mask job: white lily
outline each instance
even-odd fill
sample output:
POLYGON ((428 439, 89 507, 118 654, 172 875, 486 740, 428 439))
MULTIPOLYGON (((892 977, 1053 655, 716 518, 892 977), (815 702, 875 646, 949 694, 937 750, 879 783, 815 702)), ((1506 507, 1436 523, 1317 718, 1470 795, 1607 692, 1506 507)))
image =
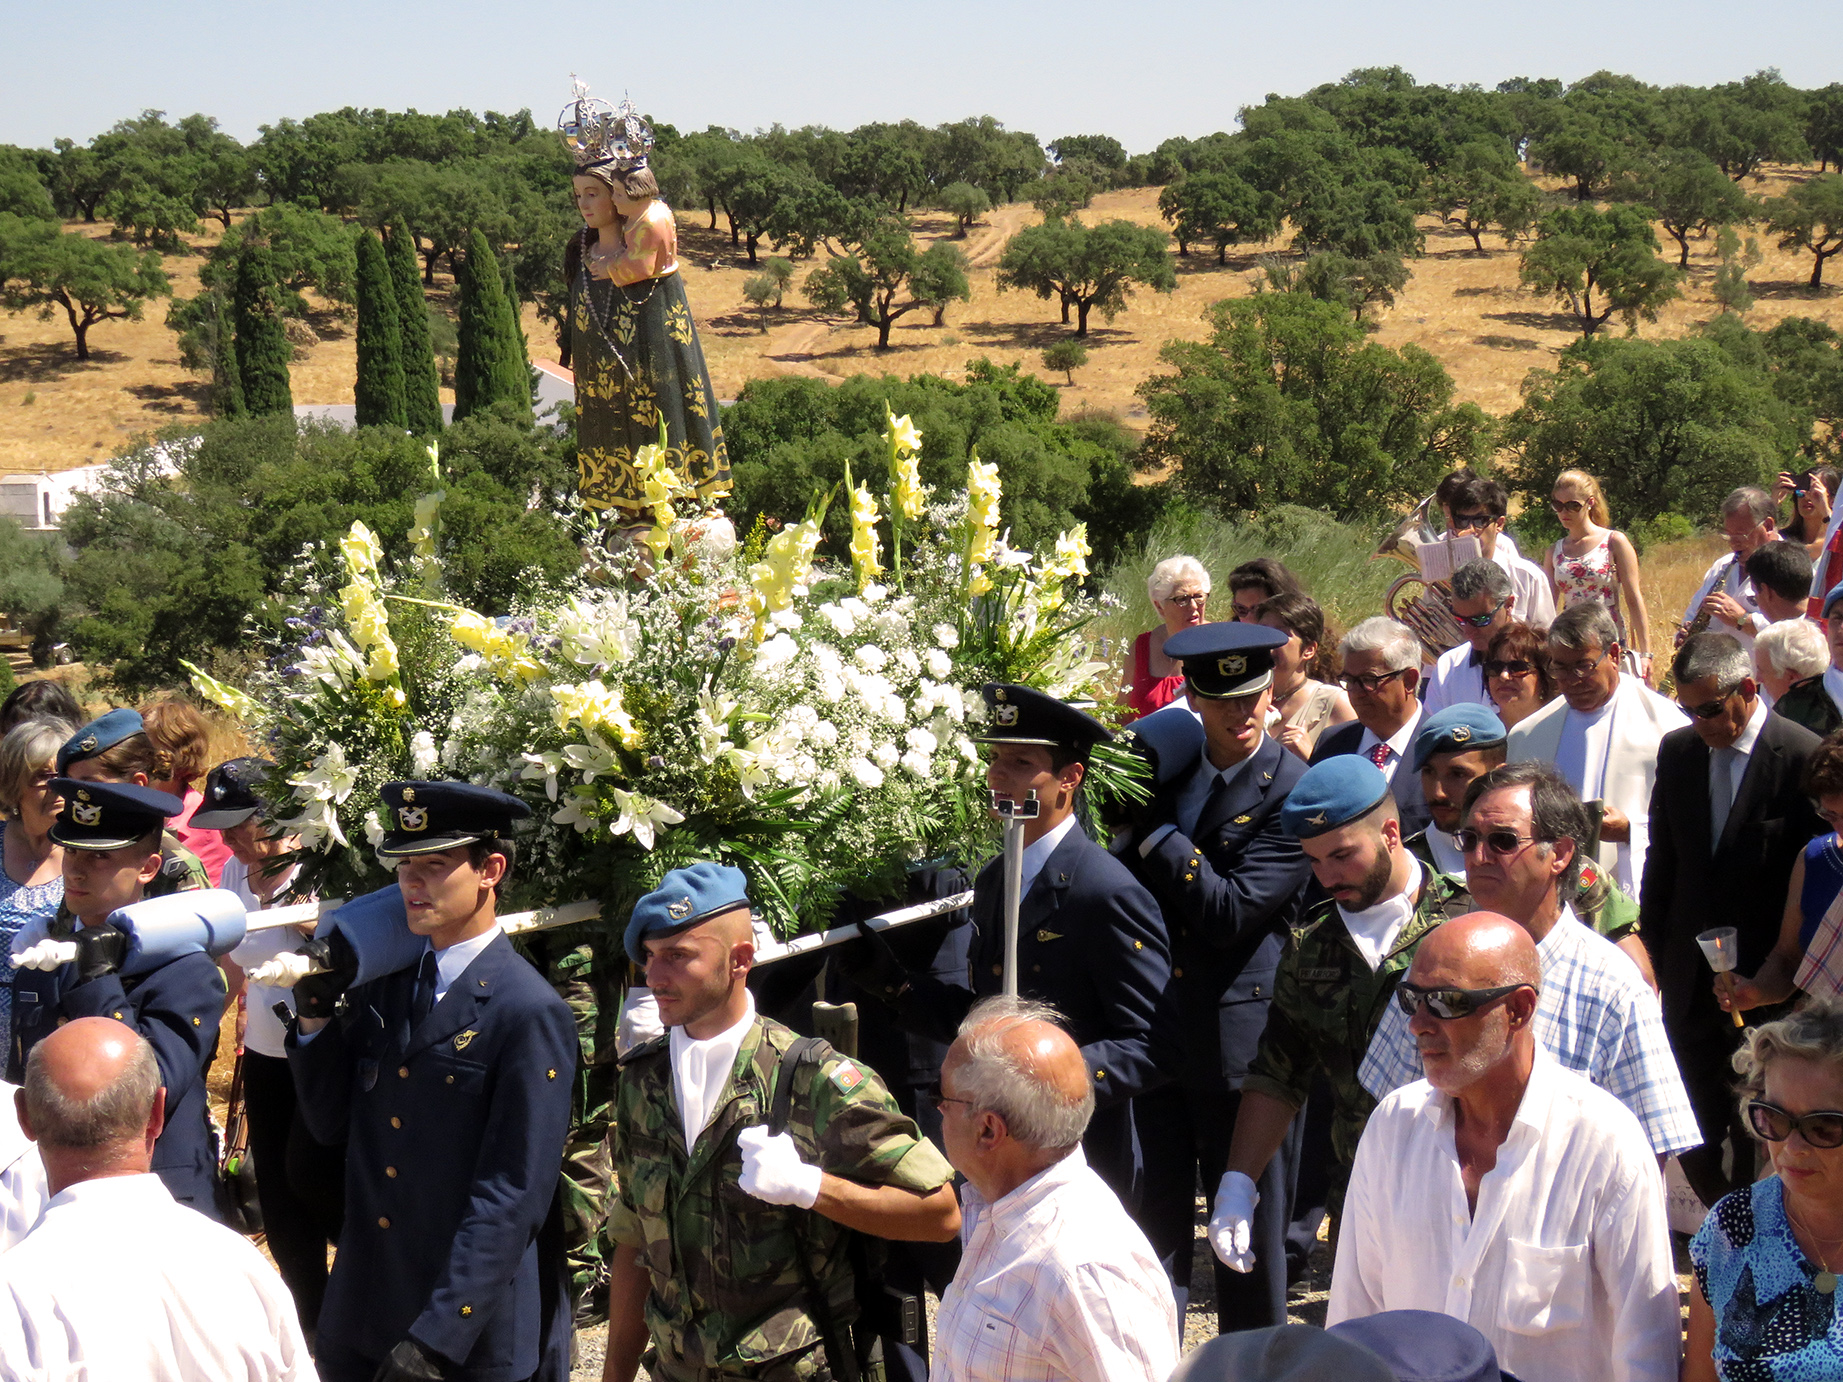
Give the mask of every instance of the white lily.
POLYGON ((519 773, 522 781, 543 781, 547 798, 554 803, 558 800, 558 774, 563 765, 563 757, 561 753, 551 751, 538 754, 526 753, 521 755, 527 766, 519 773))
POLYGON ((590 736, 590 742, 566 745, 562 752, 563 759, 569 766, 582 772, 585 783, 593 782, 598 776, 616 777, 619 765, 618 757, 610 746, 590 736))
POLYGON ((654 847, 656 836, 666 828, 683 822, 684 816, 664 802, 648 799, 637 793, 629 793, 619 789, 613 789, 614 798, 621 814, 609 827, 610 833, 616 835, 631 832, 636 840, 649 851, 654 847))

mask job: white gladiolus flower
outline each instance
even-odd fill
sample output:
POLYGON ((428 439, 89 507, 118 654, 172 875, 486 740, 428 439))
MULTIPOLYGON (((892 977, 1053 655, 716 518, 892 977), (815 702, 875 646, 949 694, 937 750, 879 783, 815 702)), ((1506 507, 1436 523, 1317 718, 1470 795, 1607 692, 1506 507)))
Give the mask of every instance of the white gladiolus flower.
POLYGON ((432 734, 427 731, 418 731, 412 738, 410 749, 412 760, 412 777, 425 778, 438 766, 439 756, 432 734))
POLYGON ((935 625, 931 631, 935 642, 943 649, 951 650, 957 647, 960 640, 956 629, 951 625, 942 623, 935 625))
POLYGON ((847 764, 847 768, 860 785, 873 789, 881 786, 884 781, 884 773, 874 764, 863 758, 854 758, 847 764))

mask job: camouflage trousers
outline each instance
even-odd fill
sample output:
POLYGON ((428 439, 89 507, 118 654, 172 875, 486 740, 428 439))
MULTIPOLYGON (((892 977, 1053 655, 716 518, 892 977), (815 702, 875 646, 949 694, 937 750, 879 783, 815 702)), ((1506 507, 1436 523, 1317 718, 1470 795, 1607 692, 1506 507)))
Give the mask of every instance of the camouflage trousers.
POLYGON ((571 1008, 578 1030, 580 1054, 561 1181, 564 1239, 571 1281, 572 1304, 579 1325, 606 1318, 610 1244, 605 1237, 612 1169, 610 1139, 613 1098, 617 1076, 613 1042, 626 961, 614 939, 573 928, 529 938, 527 953, 547 981, 571 1008))
POLYGON ((789 1358, 781 1358, 755 1368, 712 1369, 668 1359, 654 1346, 646 1351, 644 1365, 653 1382, 813 1382, 823 1376, 831 1377, 834 1382, 844 1382, 836 1375, 826 1371, 823 1346, 789 1358))

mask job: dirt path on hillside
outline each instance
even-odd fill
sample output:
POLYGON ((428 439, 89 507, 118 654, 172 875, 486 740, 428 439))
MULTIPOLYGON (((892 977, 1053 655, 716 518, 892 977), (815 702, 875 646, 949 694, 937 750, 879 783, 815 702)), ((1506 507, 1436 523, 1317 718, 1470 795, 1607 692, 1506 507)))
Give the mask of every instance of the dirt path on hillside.
POLYGON ((830 328, 822 323, 803 323, 784 328, 774 333, 764 354, 783 374, 817 378, 833 384, 841 382, 840 378, 819 368, 811 362, 816 351, 830 333, 830 328))
POLYGON ((990 214, 985 227, 969 237, 964 247, 969 266, 975 268, 990 268, 996 265, 1009 239, 1026 225, 1035 221, 1038 214, 1029 204, 1009 204, 990 214))

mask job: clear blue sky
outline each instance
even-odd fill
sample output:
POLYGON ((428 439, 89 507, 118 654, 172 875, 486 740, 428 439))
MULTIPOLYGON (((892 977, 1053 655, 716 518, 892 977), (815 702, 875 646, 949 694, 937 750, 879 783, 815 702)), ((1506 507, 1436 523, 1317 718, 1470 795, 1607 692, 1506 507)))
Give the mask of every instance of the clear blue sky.
POLYGON ((1723 82, 1772 65, 1802 88, 1843 80, 1843 60, 1822 4, 1539 0, 1523 5, 1445 0, 1269 0, 1265 3, 1155 0, 977 0, 943 4, 879 0, 607 6, 599 28, 594 3, 542 4, 486 0, 324 0, 282 5, 269 0, 4 0, 7 71, 0 89, 0 141, 39 147, 62 135, 83 141, 145 108, 213 114, 237 138, 254 139, 261 123, 347 105, 512 111, 526 106, 547 121, 564 102, 572 69, 615 100, 626 88, 639 106, 683 128, 832 125, 910 118, 929 124, 985 113, 1048 141, 1067 133, 1112 133, 1137 153, 1172 135, 1234 128, 1235 110, 1272 92, 1296 94, 1358 66, 1401 64, 1424 82, 1493 84, 1515 74, 1576 79, 1602 67, 1661 84, 1723 82), (652 38, 636 32, 634 16, 652 16, 652 38))

